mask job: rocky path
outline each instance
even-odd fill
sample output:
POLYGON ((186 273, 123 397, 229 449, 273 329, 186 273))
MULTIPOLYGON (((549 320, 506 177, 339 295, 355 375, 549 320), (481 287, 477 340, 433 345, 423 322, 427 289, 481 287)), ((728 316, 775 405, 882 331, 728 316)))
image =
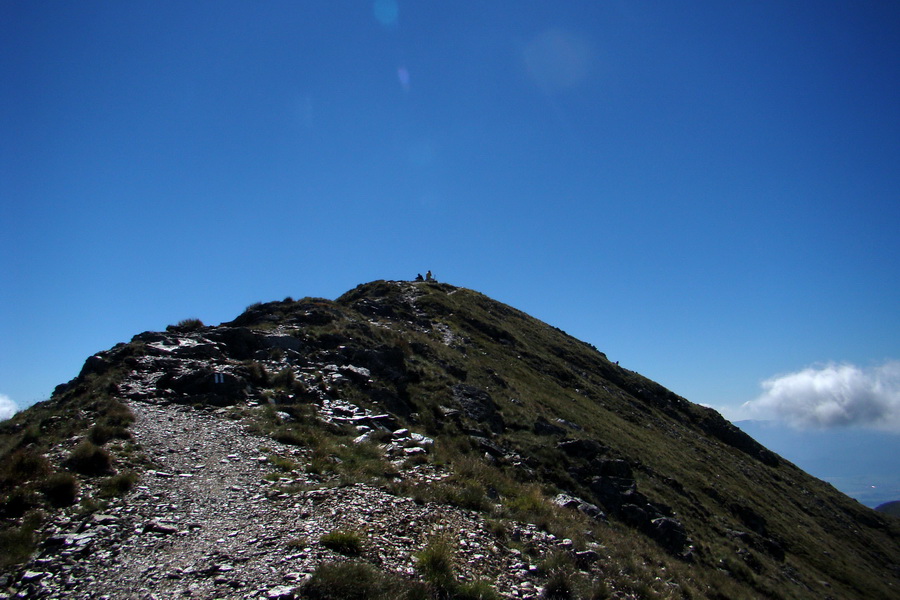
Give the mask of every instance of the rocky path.
POLYGON ((97 540, 98 546, 111 541, 110 550, 90 553, 82 563, 85 575, 79 578, 70 591, 71 597, 108 598, 252 597, 259 591, 264 597, 284 584, 287 573, 271 562, 271 554, 296 532, 296 515, 274 509, 269 482, 263 476, 272 469, 260 448, 278 446, 275 442, 246 433, 243 424, 186 407, 133 404, 137 419, 133 427, 134 436, 156 467, 144 474, 135 491, 111 516, 109 525, 116 527, 119 535, 97 540))
MULTIPOLYGON (((361 558, 389 571, 414 574, 414 556, 433 535, 448 535, 458 541, 457 560, 463 578, 487 577, 506 598, 536 598, 534 566, 523 562, 521 553, 498 544, 481 515, 442 505, 418 503, 366 484, 339 487, 323 485, 301 471, 292 471, 289 478, 273 483, 264 477, 274 470, 267 457, 274 453, 303 464, 305 450, 246 432, 244 424, 213 413, 184 406, 131 403, 137 419, 132 428, 135 439, 154 465, 127 496, 113 501, 101 514, 65 517, 56 522, 37 559, 31 562, 17 584, 21 598, 138 599, 212 598, 253 600, 299 598, 299 587, 320 563, 346 559, 318 543, 323 534, 340 529, 360 532, 365 543, 361 558)), ((529 525, 520 531, 523 541, 549 549, 561 542, 529 525)))

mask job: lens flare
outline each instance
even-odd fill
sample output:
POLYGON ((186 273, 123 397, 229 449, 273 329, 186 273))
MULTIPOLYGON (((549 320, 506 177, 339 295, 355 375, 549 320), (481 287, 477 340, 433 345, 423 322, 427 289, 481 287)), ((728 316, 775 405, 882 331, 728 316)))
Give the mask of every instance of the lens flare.
POLYGON ((408 92, 410 88, 410 77, 409 72, 407 68, 402 66, 397 69, 397 73, 398 79, 404 91, 408 92))
POLYGON ((562 92, 578 86, 587 79, 593 59, 593 50, 590 43, 578 34, 555 28, 546 31, 536 37, 524 48, 523 57, 527 71, 537 85, 545 91, 551 93, 562 92))
POLYGON ((396 0, 376 0, 373 4, 373 12, 376 19, 385 27, 392 27, 398 24, 399 6, 396 0))

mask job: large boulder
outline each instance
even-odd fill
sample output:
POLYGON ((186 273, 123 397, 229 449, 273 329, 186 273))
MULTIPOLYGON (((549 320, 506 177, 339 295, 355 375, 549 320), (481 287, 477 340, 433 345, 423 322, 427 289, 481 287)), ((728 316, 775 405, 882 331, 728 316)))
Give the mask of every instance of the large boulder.
POLYGON ((672 553, 677 553, 682 551, 688 542, 688 536, 682 523, 675 518, 667 517, 660 517, 652 520, 650 534, 663 548, 672 553))

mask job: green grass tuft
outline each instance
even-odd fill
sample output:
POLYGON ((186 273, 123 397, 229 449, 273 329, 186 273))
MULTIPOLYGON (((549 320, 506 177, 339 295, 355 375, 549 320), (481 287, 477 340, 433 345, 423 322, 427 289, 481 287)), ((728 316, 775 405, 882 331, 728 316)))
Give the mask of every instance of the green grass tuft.
POLYGON ((323 535, 319 538, 320 543, 327 548, 345 556, 359 556, 363 550, 363 541, 362 537, 358 532, 338 530, 323 535))
POLYGON ((437 537, 431 539, 423 550, 415 555, 416 563, 416 570, 421 574, 425 581, 439 590, 449 591, 455 588, 456 581, 455 572, 455 552, 448 539, 443 537, 437 537))
POLYGON ((462 583, 453 594, 453 600, 499 600, 500 596, 489 582, 482 580, 477 581, 462 583))
POLYGON ((321 564, 313 574, 311 578, 302 588, 302 597, 311 600, 428 600, 427 592, 421 585, 404 579, 396 575, 380 572, 367 563, 353 561, 347 562, 321 564))
POLYGON ((109 498, 122 496, 131 490, 139 478, 138 474, 133 471, 126 471, 101 480, 98 495, 102 498, 109 498))

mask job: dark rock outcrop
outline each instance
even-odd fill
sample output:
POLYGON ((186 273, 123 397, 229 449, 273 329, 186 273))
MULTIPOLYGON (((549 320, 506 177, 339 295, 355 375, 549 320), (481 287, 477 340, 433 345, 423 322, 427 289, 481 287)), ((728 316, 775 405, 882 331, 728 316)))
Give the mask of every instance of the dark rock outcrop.
POLYGON ((465 416, 478 424, 485 424, 493 433, 502 433, 505 429, 504 420, 498 411, 495 403, 487 392, 474 386, 466 384, 457 384, 452 387, 453 397, 465 416))

